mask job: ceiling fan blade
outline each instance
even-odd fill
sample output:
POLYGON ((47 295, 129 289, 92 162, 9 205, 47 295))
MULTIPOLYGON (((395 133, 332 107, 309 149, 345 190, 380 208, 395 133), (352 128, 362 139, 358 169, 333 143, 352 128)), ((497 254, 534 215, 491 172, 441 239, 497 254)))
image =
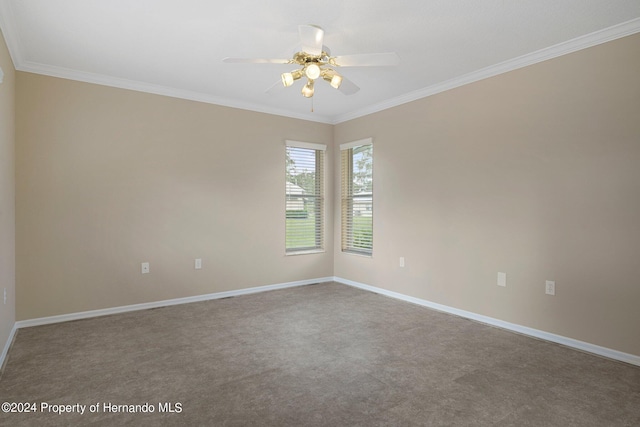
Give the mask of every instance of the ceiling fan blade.
POLYGON ((278 81, 269 87, 265 92, 265 93, 270 94, 278 93, 279 92, 283 89, 285 88, 281 80, 278 80, 278 81))
POLYGON ((351 81, 343 77, 342 79, 342 83, 340 85, 338 89, 339 91, 346 95, 352 95, 359 91, 361 89, 351 81))
POLYGON ((339 56, 332 58, 332 64, 343 67, 372 66, 395 66, 399 64, 399 56, 394 52, 389 52, 387 53, 359 54, 339 56))
POLYGON ((227 57, 222 60, 225 63, 241 63, 264 64, 287 64, 292 62, 288 59, 280 59, 258 58, 243 58, 231 57, 227 57))
POLYGON ((299 34, 303 51, 311 55, 317 56, 322 53, 323 44, 324 30, 318 26, 309 24, 310 25, 299 25, 299 34))

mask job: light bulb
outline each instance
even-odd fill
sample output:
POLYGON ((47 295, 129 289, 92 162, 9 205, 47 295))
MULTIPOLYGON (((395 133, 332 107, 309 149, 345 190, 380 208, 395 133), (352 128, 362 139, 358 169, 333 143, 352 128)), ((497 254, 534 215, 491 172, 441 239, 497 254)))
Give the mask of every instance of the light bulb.
POLYGON ((343 79, 342 76, 337 73, 332 69, 324 69, 321 73, 323 79, 330 83, 330 84, 333 88, 337 89, 339 88, 341 84, 343 79))
POLYGON ((305 73, 308 78, 312 80, 313 80, 317 79, 320 75, 321 71, 319 66, 314 63, 310 63, 312 64, 307 65, 305 69, 305 73))
POLYGON ((313 96, 314 92, 314 84, 313 80, 309 79, 306 85, 303 87, 301 92, 304 97, 309 98, 313 96))
POLYGON ((286 87, 288 87, 292 85, 294 81, 292 73, 286 72, 281 75, 283 85, 286 87))
POLYGON ((303 75, 303 74, 302 70, 295 70, 290 73, 283 73, 281 76, 283 85, 286 87, 293 85, 294 81, 300 79, 303 75))
POLYGON ((335 74, 331 79, 330 84, 333 88, 338 89, 340 86, 342 82, 343 78, 339 74, 335 74))

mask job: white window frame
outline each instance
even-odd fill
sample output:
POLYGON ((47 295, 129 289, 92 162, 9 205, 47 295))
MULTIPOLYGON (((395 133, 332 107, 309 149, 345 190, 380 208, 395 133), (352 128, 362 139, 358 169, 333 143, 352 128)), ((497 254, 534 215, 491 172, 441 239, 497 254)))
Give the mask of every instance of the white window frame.
POLYGON ((352 164, 346 165, 346 161, 353 162, 352 157, 348 158, 344 157, 346 152, 355 148, 367 145, 373 146, 373 142, 372 138, 368 138, 342 144, 340 146, 340 175, 341 183, 340 187, 341 195, 341 216, 341 231, 340 242, 342 252, 369 257, 373 257, 373 208, 374 204, 373 181, 373 163, 371 173, 372 185, 370 199, 371 197, 370 213, 366 213, 366 216, 371 216, 371 248, 367 249, 357 248, 354 244, 353 229, 354 207, 354 201, 356 198, 353 194, 353 175, 352 164), (345 171, 345 165, 350 169, 345 171))
MULTIPOLYGON (((287 210, 289 201, 288 199, 289 193, 287 187, 287 181, 285 176, 285 253, 287 256, 292 255, 297 255, 319 253, 325 252, 326 235, 325 237, 326 229, 325 225, 326 221, 326 161, 327 163, 326 155, 327 145, 315 143, 290 140, 285 140, 285 153, 291 147, 312 150, 317 152, 321 152, 323 157, 320 172, 321 176, 319 181, 320 193, 317 200, 321 203, 319 211, 321 216, 319 223, 316 223, 316 227, 320 227, 319 232, 316 228, 316 236, 320 241, 313 247, 287 248, 287 210)), ((318 166, 316 163, 316 174, 318 170, 318 166)))

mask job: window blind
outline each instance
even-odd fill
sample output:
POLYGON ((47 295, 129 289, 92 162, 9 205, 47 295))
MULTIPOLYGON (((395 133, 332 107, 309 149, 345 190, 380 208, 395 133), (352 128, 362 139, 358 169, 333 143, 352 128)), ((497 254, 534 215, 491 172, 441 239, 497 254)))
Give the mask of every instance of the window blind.
POLYGON ((286 181, 285 192, 286 206, 285 210, 286 232, 286 254, 323 251, 324 247, 324 158, 326 145, 295 141, 286 141, 286 181))
POLYGON ((373 146, 371 138, 341 145, 341 241, 342 251, 371 255, 373 248, 373 146))

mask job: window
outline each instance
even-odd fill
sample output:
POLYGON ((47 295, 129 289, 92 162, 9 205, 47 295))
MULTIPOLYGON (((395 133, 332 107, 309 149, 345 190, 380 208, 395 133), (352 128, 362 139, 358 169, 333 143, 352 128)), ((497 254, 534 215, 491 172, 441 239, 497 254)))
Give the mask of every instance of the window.
POLYGON ((285 217, 286 225, 286 254, 295 254, 324 251, 324 158, 326 145, 293 141, 286 141, 286 186, 285 190, 286 206, 286 213, 285 217))
POLYGON ((372 255, 373 243, 373 147, 371 138, 341 145, 341 241, 342 251, 368 255, 372 255))

